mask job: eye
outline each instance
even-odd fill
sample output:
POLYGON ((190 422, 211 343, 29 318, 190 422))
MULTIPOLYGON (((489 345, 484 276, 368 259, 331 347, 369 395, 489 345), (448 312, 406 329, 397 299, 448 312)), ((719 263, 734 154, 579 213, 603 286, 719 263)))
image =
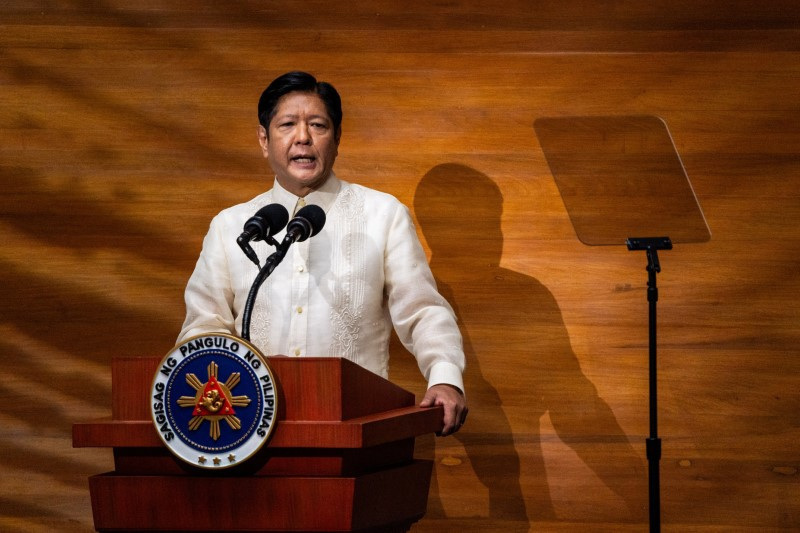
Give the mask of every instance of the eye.
POLYGON ((290 129, 295 126, 296 122, 294 119, 285 118, 283 119, 276 119, 275 124, 274 122, 274 127, 279 130, 285 130, 290 129))

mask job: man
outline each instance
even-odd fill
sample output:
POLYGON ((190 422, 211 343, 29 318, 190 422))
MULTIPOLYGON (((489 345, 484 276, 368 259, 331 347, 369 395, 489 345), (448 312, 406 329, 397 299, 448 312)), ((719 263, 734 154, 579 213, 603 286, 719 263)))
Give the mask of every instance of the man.
MULTIPOLYGON (((402 342, 414 355, 429 386, 420 406, 444 406, 443 437, 459 430, 467 415, 462 376, 464 361, 461 337, 450 305, 439 295, 407 208, 390 195, 339 180, 332 171, 341 137, 342 103, 334 87, 302 72, 290 72, 275 79, 260 96, 258 138, 264 155, 275 174, 273 188, 246 203, 226 209, 213 219, 196 267, 185 292, 187 316, 178 341, 200 334, 223 331, 235 334, 241 331, 242 311, 257 270, 235 243, 246 220, 265 204, 280 203, 292 214, 305 204, 316 204, 326 212, 327 222, 319 235, 291 246, 288 255, 261 287, 252 312, 251 342, 267 355, 310 356, 343 356, 386 378, 388 374, 388 343, 392 324, 402 342)), ((253 249, 262 259, 271 252, 266 242, 254 242, 253 249)))

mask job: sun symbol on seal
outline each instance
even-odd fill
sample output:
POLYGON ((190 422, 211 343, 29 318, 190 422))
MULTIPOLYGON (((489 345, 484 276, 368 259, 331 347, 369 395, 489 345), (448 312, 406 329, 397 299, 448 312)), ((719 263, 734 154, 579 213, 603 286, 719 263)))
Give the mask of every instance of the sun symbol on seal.
POLYGON ((210 424, 210 437, 216 441, 220 436, 220 420, 225 420, 231 429, 236 430, 241 429, 241 421, 236 415, 234 407, 245 407, 252 401, 246 396, 233 396, 231 391, 240 381, 241 377, 239 372, 232 373, 224 383, 218 382, 218 365, 213 361, 207 366, 208 376, 208 381, 203 383, 192 373, 186 373, 186 382, 198 392, 195 396, 181 396, 177 401, 178 406, 194 408, 193 415, 188 424, 189 430, 193 431, 198 429, 206 419, 210 424))

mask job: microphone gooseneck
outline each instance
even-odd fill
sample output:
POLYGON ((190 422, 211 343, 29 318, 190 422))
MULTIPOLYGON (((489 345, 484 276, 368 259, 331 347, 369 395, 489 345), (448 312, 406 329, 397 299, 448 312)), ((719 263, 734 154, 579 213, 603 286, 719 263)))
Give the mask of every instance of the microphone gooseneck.
POLYGON ((241 335, 246 340, 250 341, 250 324, 252 312, 257 294, 262 284, 284 258, 291 244, 304 241, 320 232, 326 221, 326 215, 320 207, 315 205, 307 205, 298 211, 294 218, 286 224, 287 232, 282 242, 276 246, 276 251, 267 258, 264 265, 260 270, 252 285, 243 309, 241 335))

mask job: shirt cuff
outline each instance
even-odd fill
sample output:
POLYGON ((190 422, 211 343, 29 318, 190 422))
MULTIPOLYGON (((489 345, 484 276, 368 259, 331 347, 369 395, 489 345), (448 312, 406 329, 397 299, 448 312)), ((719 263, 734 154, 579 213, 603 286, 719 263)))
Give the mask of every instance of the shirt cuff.
POLYGON ((440 384, 448 384, 456 387, 464 393, 465 393, 463 382, 462 372, 458 366, 449 362, 440 362, 435 364, 431 367, 428 382, 428 388, 440 384))

